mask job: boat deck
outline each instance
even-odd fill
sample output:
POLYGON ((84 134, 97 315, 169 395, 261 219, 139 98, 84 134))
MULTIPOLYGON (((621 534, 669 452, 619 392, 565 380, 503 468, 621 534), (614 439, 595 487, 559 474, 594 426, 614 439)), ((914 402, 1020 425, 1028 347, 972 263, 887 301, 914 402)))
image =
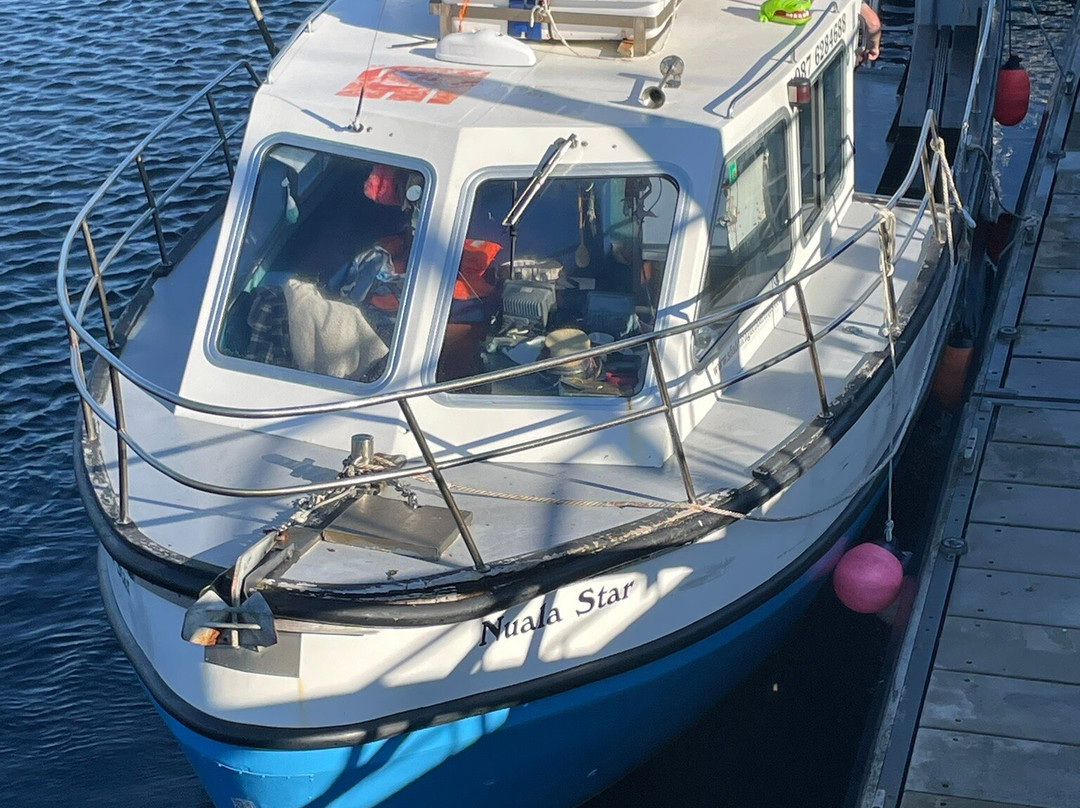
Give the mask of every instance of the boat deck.
MULTIPOLYGON (((616 479, 605 465, 481 462, 446 473, 461 508, 473 513, 472 531, 485 558, 495 560, 549 549, 562 542, 608 530, 656 511, 613 506, 619 501, 678 502, 685 497, 677 461, 670 457, 660 468, 622 467, 616 479)), ((252 431, 176 415, 126 381, 122 388, 129 428, 146 448, 186 475, 236 487, 286 486, 334 479, 347 448, 323 446, 267 431, 252 431)), ((803 351, 767 371, 740 382, 716 397, 709 412, 683 439, 696 491, 709 492, 745 485, 757 465, 818 412, 820 407, 808 355, 803 351)), ((170 551, 226 568, 241 550, 291 513, 294 498, 237 500, 189 489, 131 458, 131 516, 143 532, 170 551), (197 516, 202 527, 196 536, 189 527, 197 516)), ((332 547, 308 554, 293 572, 302 580, 328 582, 380 581, 470 568, 471 561, 464 543, 458 538, 436 562, 370 549, 332 547)), ((825 274, 806 285, 806 297, 815 328, 820 328, 854 303, 878 276, 877 233, 871 232, 845 252, 825 274)), ((818 347, 828 397, 838 396, 863 358, 887 346, 879 330, 883 318, 881 294, 872 294, 843 326, 820 340, 818 347)), ((215 234, 212 230, 175 271, 158 282, 155 297, 172 301, 168 309, 149 305, 139 324, 140 336, 151 337, 169 327, 194 327, 196 298, 177 293, 181 286, 202 288, 194 274, 205 271, 205 254, 215 234)), ((161 345, 186 341, 178 336, 171 339, 131 339, 123 352, 126 363, 163 385, 179 375, 182 356, 160 351, 161 345)), ((924 258, 919 251, 930 220, 910 207, 897 208, 899 233, 913 226, 917 235, 896 264, 895 284, 901 303, 924 258)), ((776 355, 804 339, 798 309, 778 313, 776 325, 742 367, 776 355)), ((834 243, 841 242, 874 214, 873 200, 854 201, 833 234, 834 243)), ((433 482, 411 483, 422 505, 442 504, 433 482)), ((111 440, 102 443, 109 476, 116 480, 115 448, 111 440)), ((804 543, 809 537, 800 534, 791 540, 804 543)))
POLYGON ((1080 522, 1080 230, 1080 108, 1071 97, 1059 98, 1031 181, 1029 212, 1045 213, 1038 238, 1038 223, 1021 236, 1006 275, 985 358, 965 415, 934 531, 934 553, 926 564, 859 801, 858 808, 1047 808, 1080 805, 1080 522), (1056 165, 1045 156, 1063 147, 1064 155, 1056 165))

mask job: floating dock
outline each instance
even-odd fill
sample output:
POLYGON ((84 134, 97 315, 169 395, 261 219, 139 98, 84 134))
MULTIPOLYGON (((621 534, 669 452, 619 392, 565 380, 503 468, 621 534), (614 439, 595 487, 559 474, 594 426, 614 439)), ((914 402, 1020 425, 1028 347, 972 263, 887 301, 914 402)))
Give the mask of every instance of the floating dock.
POLYGON ((1046 127, 1027 181, 1024 221, 1012 246, 974 388, 961 420, 957 449, 946 479, 928 554, 855 805, 859 808, 1053 808, 1080 807, 1080 111, 1076 78, 1080 65, 1075 46, 1047 110, 1046 127))

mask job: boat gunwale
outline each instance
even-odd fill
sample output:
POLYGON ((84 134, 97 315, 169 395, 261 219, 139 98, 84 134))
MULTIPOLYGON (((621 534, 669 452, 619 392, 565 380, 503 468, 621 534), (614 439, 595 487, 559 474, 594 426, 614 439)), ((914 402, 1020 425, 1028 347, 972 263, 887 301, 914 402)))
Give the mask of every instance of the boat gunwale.
MULTIPOLYGON (((493 563, 483 574, 469 568, 401 581, 371 583, 348 587, 310 583, 294 586, 270 578, 259 588, 277 617, 315 623, 372 626, 420 626, 445 624, 484 616, 581 579, 602 574, 655 554, 695 542, 736 521, 734 517, 680 506, 560 545, 559 554, 543 551, 493 563)), ((711 505, 747 515, 799 479, 839 441, 873 402, 894 372, 886 350, 869 353, 852 374, 847 389, 834 400, 831 419, 815 416, 772 452, 758 468, 755 477, 739 489, 713 492, 711 505)), ((100 491, 113 492, 94 442, 83 439, 81 418, 76 420, 76 480, 99 539, 111 557, 134 575, 181 596, 195 598, 228 570, 181 556, 151 540, 133 524, 121 524, 105 511, 100 491)), ((898 368, 938 301, 938 292, 950 274, 950 253, 942 249, 935 260, 927 260, 911 284, 914 294, 904 298, 910 307, 901 312, 905 327, 895 343, 898 368)), ((932 354, 939 355, 948 329, 940 329, 932 354)), ((954 284, 948 308, 953 307, 960 285, 954 284)))

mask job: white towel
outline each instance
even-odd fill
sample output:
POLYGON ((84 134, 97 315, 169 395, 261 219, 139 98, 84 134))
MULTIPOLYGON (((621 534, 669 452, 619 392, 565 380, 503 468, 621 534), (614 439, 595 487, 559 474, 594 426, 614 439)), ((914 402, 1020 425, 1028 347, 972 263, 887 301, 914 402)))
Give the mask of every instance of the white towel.
POLYGON ((284 291, 288 314, 290 345, 293 358, 298 368, 307 371, 344 378, 362 379, 373 365, 385 357, 389 350, 357 307, 348 303, 325 299, 313 283, 292 278, 285 282, 284 291))

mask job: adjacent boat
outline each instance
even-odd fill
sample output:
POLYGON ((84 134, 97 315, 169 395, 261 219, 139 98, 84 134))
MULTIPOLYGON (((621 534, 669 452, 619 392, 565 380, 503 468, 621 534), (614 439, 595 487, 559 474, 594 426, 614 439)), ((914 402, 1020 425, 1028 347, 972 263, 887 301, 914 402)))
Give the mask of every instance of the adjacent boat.
POLYGON ((988 116, 1001 34, 997 9, 954 8, 949 33, 972 47, 946 49, 935 82, 909 75, 904 97, 920 107, 913 127, 895 107, 897 74, 858 75, 859 2, 795 1, 721 7, 706 0, 563 0, 547 3, 335 0, 314 13, 273 61, 265 80, 240 62, 209 84, 137 146, 81 211, 63 246, 58 285, 82 407, 74 452, 81 490, 100 543, 100 586, 112 626, 150 694, 219 808, 398 805, 574 806, 625 773, 714 702, 782 636, 850 542, 883 489, 952 320, 972 251, 968 212, 986 189, 988 116), (165 188, 151 157, 163 139, 179 134, 184 154, 193 111, 207 105, 210 142, 165 188), (151 270, 115 321, 105 287, 110 274, 140 266, 140 242, 159 252, 151 270), (138 211, 105 252, 89 226, 112 196, 138 211), (205 214, 176 240, 168 206, 194 184, 205 214), (222 109, 245 80, 257 87, 243 134, 222 109), (220 155, 231 185, 216 204, 206 173, 220 155), (937 129, 937 105, 956 121, 937 129))

